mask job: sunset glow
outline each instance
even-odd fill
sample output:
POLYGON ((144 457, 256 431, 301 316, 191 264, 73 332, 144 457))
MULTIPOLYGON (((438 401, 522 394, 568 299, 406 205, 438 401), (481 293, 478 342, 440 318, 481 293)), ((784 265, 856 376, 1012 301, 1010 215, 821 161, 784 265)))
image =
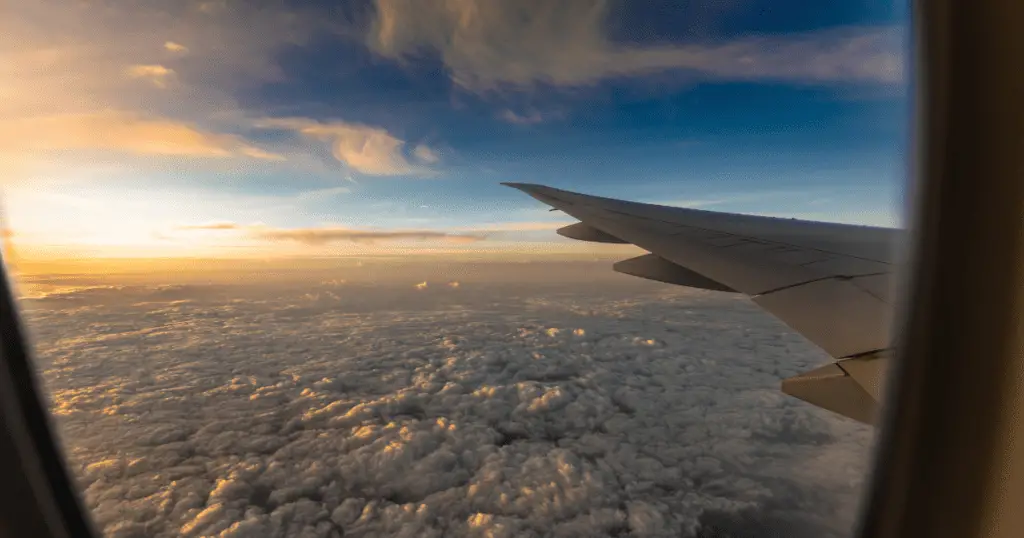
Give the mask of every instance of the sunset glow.
POLYGON ((875 120, 904 113, 901 31, 887 15, 868 25, 781 29, 767 33, 725 22, 711 40, 663 29, 656 40, 613 35, 607 24, 617 14, 607 2, 573 2, 553 7, 538 2, 525 18, 507 3, 483 8, 468 2, 403 2, 379 0, 326 17, 328 6, 256 9, 243 2, 182 1, 165 4, 33 2, 9 8, 0 25, 0 165, 3 169, 3 202, 15 249, 22 260, 155 257, 218 258, 333 256, 459 252, 593 252, 551 232, 573 220, 499 186, 501 181, 534 181, 611 196, 719 210, 885 225, 898 223, 901 130, 875 120), (769 97, 803 108, 785 117, 764 104, 769 97), (709 87, 724 88, 726 98, 701 98, 709 87), (721 134, 720 121, 732 122, 728 134, 721 134))

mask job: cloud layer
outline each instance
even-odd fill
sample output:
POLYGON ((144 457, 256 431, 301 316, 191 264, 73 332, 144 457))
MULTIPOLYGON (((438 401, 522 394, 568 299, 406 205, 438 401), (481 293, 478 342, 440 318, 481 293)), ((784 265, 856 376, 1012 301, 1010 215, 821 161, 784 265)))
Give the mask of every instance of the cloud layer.
POLYGON ((849 533, 871 430, 780 394, 777 381, 828 359, 743 299, 650 284, 608 273, 582 284, 574 270, 551 264, 473 268, 446 265, 447 280, 458 274, 461 286, 416 286, 416 267, 426 277, 438 268, 410 265, 402 278, 386 279, 350 268, 338 279, 239 285, 124 285, 54 281, 54 290, 25 303, 42 370, 67 452, 98 526, 110 537, 144 536, 728 536, 769 535, 839 537, 849 533))
POLYGON ((729 80, 774 80, 813 83, 843 82, 897 84, 904 80, 899 35, 895 30, 884 28, 843 28, 799 34, 758 36, 720 42, 684 44, 615 43, 608 38, 606 28, 611 3, 606 0, 483 2, 472 0, 376 0, 376 18, 366 38, 369 46, 383 56, 399 59, 411 58, 426 49, 439 54, 457 84, 473 91, 486 91, 509 87, 524 88, 540 84, 575 86, 592 84, 608 78, 636 76, 671 70, 689 72, 699 77, 729 80))
POLYGON ((428 230, 403 230, 383 231, 357 230, 333 227, 311 228, 283 229, 264 228, 256 227, 251 230, 251 234, 256 238, 274 241, 293 241, 309 245, 317 245, 343 241, 371 243, 378 241, 431 240, 460 243, 474 242, 482 240, 486 237, 480 234, 456 233, 428 230))
POLYGON ((243 225, 231 222, 211 222, 211 223, 177 226, 175 230, 186 231, 239 231, 254 239, 268 241, 290 241, 312 246, 341 242, 370 243, 385 241, 406 241, 410 240, 423 241, 440 241, 454 243, 469 243, 486 239, 486 232, 462 232, 431 230, 363 230, 340 227, 276 228, 264 225, 243 225))

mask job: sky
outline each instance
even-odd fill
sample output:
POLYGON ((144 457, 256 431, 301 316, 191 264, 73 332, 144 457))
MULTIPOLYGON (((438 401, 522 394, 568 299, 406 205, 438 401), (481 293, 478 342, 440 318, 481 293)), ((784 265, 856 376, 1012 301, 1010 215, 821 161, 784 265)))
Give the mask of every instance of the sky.
POLYGON ((609 197, 714 210, 888 226, 900 224, 908 120, 907 7, 893 2, 808 3, 795 0, 735 0, 698 2, 398 0, 247 2, 224 0, 182 1, 44 0, 6 5, 0 21, 0 142, 4 212, 19 256, 30 258, 329 256, 354 254, 596 252, 596 247, 559 238, 553 230, 573 221, 500 182, 532 182, 609 197))

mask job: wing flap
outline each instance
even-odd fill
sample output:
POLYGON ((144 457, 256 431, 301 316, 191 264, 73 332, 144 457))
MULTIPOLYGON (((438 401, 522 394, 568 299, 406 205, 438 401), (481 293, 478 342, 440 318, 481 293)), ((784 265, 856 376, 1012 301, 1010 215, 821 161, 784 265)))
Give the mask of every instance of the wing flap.
POLYGON ((594 242, 618 244, 628 243, 620 239, 595 228, 583 222, 570 225, 560 228, 555 232, 562 236, 573 239, 589 242, 594 242))
POLYGON ((878 406, 877 402, 855 379, 850 376, 837 364, 833 363, 782 381, 783 392, 812 404, 870 425, 874 422, 878 406))
POLYGON ((613 270, 621 273, 661 282, 714 291, 735 292, 735 290, 686 268, 673 263, 654 254, 648 254, 618 262, 613 265, 613 270))

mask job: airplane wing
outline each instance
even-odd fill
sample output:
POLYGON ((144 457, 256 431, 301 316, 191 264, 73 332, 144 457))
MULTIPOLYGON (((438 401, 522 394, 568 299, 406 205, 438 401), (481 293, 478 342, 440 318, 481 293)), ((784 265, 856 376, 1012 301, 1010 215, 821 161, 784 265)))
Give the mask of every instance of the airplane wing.
POLYGON ((505 183, 581 221, 558 230, 559 235, 585 241, 634 244, 650 253, 616 263, 612 269, 625 274, 695 288, 742 293, 835 358, 836 362, 782 381, 782 392, 867 424, 874 421, 880 401, 891 342, 889 331, 894 299, 891 289, 896 274, 892 249, 901 232, 892 229, 723 213, 639 203, 586 195, 534 184, 505 183))

